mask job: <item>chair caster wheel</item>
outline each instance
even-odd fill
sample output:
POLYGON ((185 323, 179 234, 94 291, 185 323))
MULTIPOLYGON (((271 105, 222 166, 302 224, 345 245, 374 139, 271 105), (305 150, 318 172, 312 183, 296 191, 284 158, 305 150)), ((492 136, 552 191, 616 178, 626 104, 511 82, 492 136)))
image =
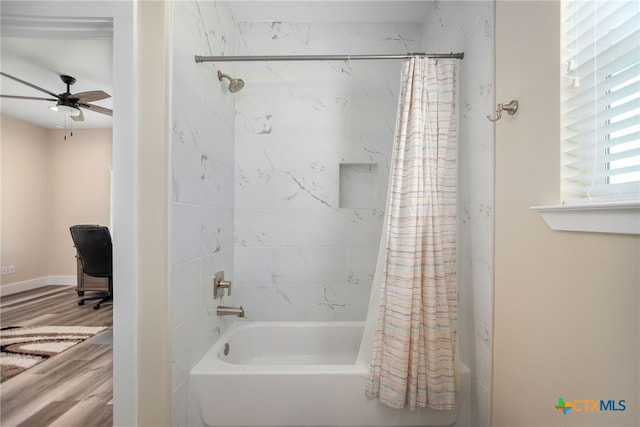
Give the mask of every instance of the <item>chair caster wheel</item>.
POLYGON ((83 306, 85 303, 85 301, 83 300, 79 300, 77 304, 80 306, 83 306))
POLYGON ((101 305, 99 304, 95 304, 94 306, 93 304, 93 309, 96 310, 98 310, 99 309, 101 305))

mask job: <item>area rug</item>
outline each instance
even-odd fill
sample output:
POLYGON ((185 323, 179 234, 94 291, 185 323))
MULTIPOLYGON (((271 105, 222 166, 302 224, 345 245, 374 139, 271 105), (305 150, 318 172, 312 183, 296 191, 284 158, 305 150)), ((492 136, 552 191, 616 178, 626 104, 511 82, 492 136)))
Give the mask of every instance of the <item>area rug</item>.
POLYGON ((0 360, 1 374, 0 383, 32 367, 54 355, 58 354, 87 339, 110 328, 106 326, 89 327, 85 326, 42 326, 38 327, 7 327, 0 329, 0 360))

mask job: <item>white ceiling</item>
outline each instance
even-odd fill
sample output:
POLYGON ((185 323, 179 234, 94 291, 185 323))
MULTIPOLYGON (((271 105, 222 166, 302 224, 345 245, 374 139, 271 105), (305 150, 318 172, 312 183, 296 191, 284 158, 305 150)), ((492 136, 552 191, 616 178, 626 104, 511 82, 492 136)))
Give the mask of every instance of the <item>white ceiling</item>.
MULTIPOLYGON (((60 19, 42 18, 36 19, 1 15, 1 64, 0 68, 3 72, 57 94, 65 92, 66 86, 59 77, 64 73, 77 79, 70 89, 71 93, 95 90, 102 90, 109 94, 113 94, 112 85, 112 24, 110 20, 90 19, 60 19)), ((2 113, 48 128, 65 127, 65 118, 62 114, 49 110, 49 106, 56 104, 52 101, 10 99, 0 98, 0 106, 2 113)), ((0 80, 0 93, 4 95, 28 96, 50 98, 50 95, 2 76, 0 80)), ((112 117, 84 109, 84 122, 71 121, 67 118, 67 126, 77 129, 82 128, 112 128, 112 117)), ((114 102, 110 99, 94 102, 98 105, 112 109, 114 102)))
MULTIPOLYGON (((112 44, 111 35, 112 23, 92 18, 56 20, 46 18, 26 20, 22 18, 3 15, 0 23, 1 35, 1 57, 0 70, 55 93, 62 93, 67 89, 58 76, 65 74, 75 77, 77 81, 71 88, 72 93, 94 90, 102 90, 112 95, 112 44)), ((323 1, 302 1, 236 0, 228 2, 236 21, 361 22, 424 22, 433 1, 358 0, 354 1, 327 0, 323 1)), ((60 128, 66 124, 62 115, 47 108, 55 102, 1 98, 0 103, 0 112, 48 128, 60 128)), ((48 97, 50 96, 5 77, 0 77, 0 93, 6 95, 48 97)), ((73 128, 111 128, 112 118, 102 114, 84 110, 85 122, 73 122, 73 128)), ((107 108, 113 108, 112 98, 94 103, 107 108)))

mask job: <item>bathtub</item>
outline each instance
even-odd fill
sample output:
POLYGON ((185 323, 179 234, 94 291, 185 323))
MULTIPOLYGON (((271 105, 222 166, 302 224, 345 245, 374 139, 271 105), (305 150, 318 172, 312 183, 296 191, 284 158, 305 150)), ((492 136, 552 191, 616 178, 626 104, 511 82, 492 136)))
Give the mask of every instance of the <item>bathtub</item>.
POLYGON ((469 369, 461 365, 461 390, 456 411, 440 411, 421 409, 414 411, 392 409, 364 396, 366 369, 355 364, 365 322, 259 322, 237 321, 225 332, 189 373, 189 426, 247 427, 252 426, 282 427, 287 426, 345 427, 350 426, 372 427, 377 426, 450 426, 464 427, 469 425, 470 385, 469 369))

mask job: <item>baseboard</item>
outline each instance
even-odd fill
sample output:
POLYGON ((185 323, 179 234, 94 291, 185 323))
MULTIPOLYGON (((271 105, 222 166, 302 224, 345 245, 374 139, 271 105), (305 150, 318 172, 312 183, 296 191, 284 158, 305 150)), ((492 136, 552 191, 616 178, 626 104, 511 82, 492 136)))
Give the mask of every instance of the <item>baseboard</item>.
POLYGON ((46 286, 53 285, 75 286, 77 283, 77 277, 75 276, 48 276, 4 285, 0 286, 0 297, 5 296, 46 286))

